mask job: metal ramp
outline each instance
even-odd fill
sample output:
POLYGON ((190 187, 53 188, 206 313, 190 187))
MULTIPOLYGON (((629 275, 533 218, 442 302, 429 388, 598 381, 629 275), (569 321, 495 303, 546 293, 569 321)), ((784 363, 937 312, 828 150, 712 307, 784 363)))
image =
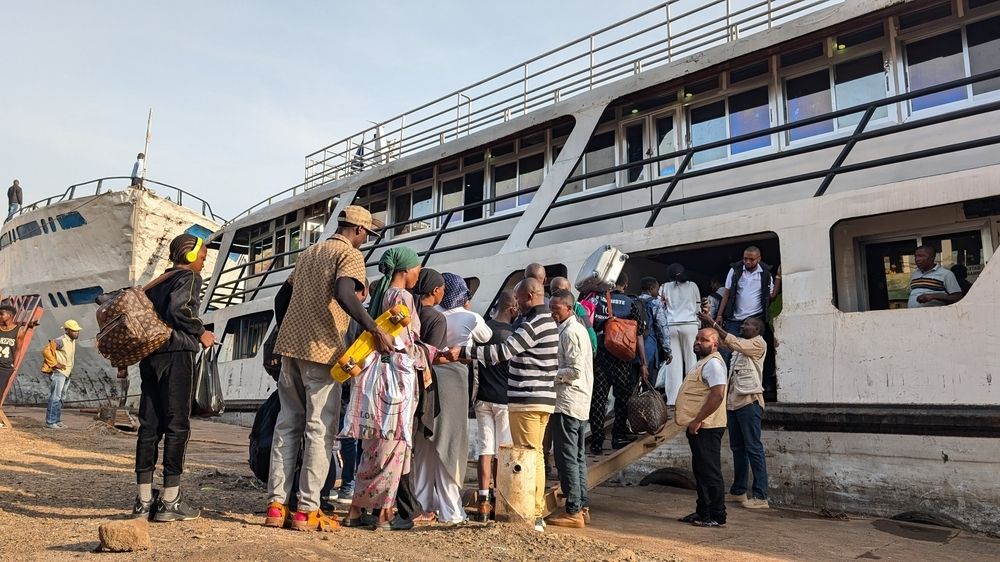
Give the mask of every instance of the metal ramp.
MULTIPOLYGON (((594 456, 588 455, 588 489, 593 489, 606 481, 615 474, 644 457, 661 445, 673 439, 684 432, 685 427, 676 424, 673 419, 669 419, 665 425, 655 434, 647 434, 626 446, 608 455, 594 456)), ((561 507, 565 498, 562 494, 558 482, 548 481, 545 498, 546 504, 546 515, 555 511, 561 507)))
POLYGON ((17 376, 18 371, 29 346, 34 330, 38 325, 44 311, 42 307, 40 295, 31 294, 19 296, 7 297, 17 310, 14 319, 14 323, 22 328, 23 337, 21 344, 16 353, 13 364, 13 373, 4 388, 0 389, 0 421, 9 428, 11 425, 3 410, 3 404, 17 376))

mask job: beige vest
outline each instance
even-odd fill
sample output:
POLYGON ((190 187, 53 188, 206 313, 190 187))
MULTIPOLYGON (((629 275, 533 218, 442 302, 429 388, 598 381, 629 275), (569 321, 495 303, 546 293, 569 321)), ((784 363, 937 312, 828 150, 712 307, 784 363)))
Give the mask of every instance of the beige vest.
MULTIPOLYGON (((676 400, 676 414, 675 421, 678 425, 685 426, 689 425, 696 417, 709 396, 710 388, 702 379, 702 369, 709 360, 716 358, 724 363, 722 356, 717 351, 709 356, 702 358, 686 376, 678 392, 676 400)), ((703 421, 702 427, 709 429, 714 428, 725 428, 727 424, 726 399, 724 395, 719 407, 703 421)))
POLYGON ((65 370, 57 371, 69 378, 73 368, 75 359, 75 351, 76 341, 66 335, 56 338, 62 340, 62 349, 55 349, 55 355, 57 362, 66 366, 65 370))

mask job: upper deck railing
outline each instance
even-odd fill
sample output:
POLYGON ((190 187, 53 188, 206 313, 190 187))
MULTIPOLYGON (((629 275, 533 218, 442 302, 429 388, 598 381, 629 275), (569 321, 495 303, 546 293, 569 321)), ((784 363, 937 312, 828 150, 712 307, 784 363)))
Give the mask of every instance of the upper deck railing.
MULTIPOLYGON (((25 205, 18 211, 17 215, 28 213, 60 202, 72 200, 77 198, 97 195, 115 190, 117 183, 119 189, 124 189, 131 186, 131 178, 127 176, 111 176, 88 181, 70 186, 62 193, 25 205)), ((227 222, 224 218, 214 214, 209 203, 203 199, 183 189, 147 178, 143 180, 143 186, 156 185, 167 193, 166 197, 177 204, 191 209, 220 224, 227 222)))
POLYGON ((304 189, 347 176, 450 141, 552 104, 571 96, 716 45, 722 44, 794 19, 812 11, 838 4, 843 0, 670 0, 556 48, 343 139, 306 156, 304 189))

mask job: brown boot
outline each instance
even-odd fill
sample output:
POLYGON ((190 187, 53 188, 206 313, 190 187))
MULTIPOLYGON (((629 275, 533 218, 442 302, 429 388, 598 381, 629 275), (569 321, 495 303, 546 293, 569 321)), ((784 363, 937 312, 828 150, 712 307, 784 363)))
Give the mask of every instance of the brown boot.
POLYGON ((570 528, 584 528, 585 526, 584 516, 581 512, 570 514, 564 512, 557 515, 553 515, 546 519, 547 523, 554 526, 570 528))
POLYGON ((490 520, 493 510, 491 502, 487 496, 479 496, 477 503, 477 511, 475 515, 473 515, 473 520, 479 522, 487 522, 490 520))
POLYGON ((583 507, 581 511, 584 521, 586 525, 590 525, 591 523, 591 515, 590 508, 588 507, 583 507))

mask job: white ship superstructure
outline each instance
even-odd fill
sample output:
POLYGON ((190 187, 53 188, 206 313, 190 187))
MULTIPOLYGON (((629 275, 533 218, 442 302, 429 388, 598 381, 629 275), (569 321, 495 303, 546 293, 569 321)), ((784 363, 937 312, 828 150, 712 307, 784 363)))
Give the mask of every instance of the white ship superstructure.
MULTIPOLYGON (((102 293, 125 287, 144 284, 169 267, 169 243, 173 237, 184 232, 206 237, 216 230, 222 221, 213 214, 207 202, 178 188, 146 179, 143 188, 129 187, 129 178, 106 178, 72 186, 65 193, 26 206, 0 229, 0 286, 4 295, 39 294, 45 311, 7 401, 22 404, 47 402, 49 381, 40 371, 42 346, 50 339, 63 335, 62 324, 69 319, 76 319, 82 327, 75 364, 66 396, 67 405, 94 406, 104 403, 118 403, 120 393, 115 370, 97 351, 94 341, 97 331, 95 298, 102 293)), ((137 369, 132 369, 131 392, 138 394, 137 369)), ((213 267, 216 253, 210 252, 206 267, 213 267)))
MULTIPOLYGON (((993 259, 1000 240, 1000 4, 997 0, 790 2, 668 2, 307 156, 306 181, 261 203, 223 228, 212 242, 228 259, 217 264, 205 298, 206 316, 222 339, 221 371, 230 405, 255 404, 275 387, 261 368, 260 343, 273 325, 272 299, 303 248, 331 233, 338 211, 350 203, 364 205, 389 225, 381 238, 362 248, 372 269, 384 249, 403 243, 421 252, 430 267, 463 275, 479 286, 473 305, 485 314, 500 291, 519 281, 526 263, 543 263, 549 276, 575 274, 593 249, 609 243, 632 255, 625 270, 634 281, 648 274, 664 280, 667 264, 682 262, 703 289, 751 244, 761 248, 765 262, 782 267, 782 310, 776 320, 778 400, 766 407, 765 434, 774 503, 889 515, 913 510, 952 518, 973 529, 1000 533, 1000 491, 995 482, 1000 449, 1000 391, 992 385, 1000 370, 995 330, 1000 296, 1000 266, 993 259), (973 287, 957 305, 906 309, 914 250, 920 243, 934 246, 943 267, 966 266, 973 287)), ((665 467, 687 467, 686 446, 668 443, 625 472, 629 477, 665 467)))

